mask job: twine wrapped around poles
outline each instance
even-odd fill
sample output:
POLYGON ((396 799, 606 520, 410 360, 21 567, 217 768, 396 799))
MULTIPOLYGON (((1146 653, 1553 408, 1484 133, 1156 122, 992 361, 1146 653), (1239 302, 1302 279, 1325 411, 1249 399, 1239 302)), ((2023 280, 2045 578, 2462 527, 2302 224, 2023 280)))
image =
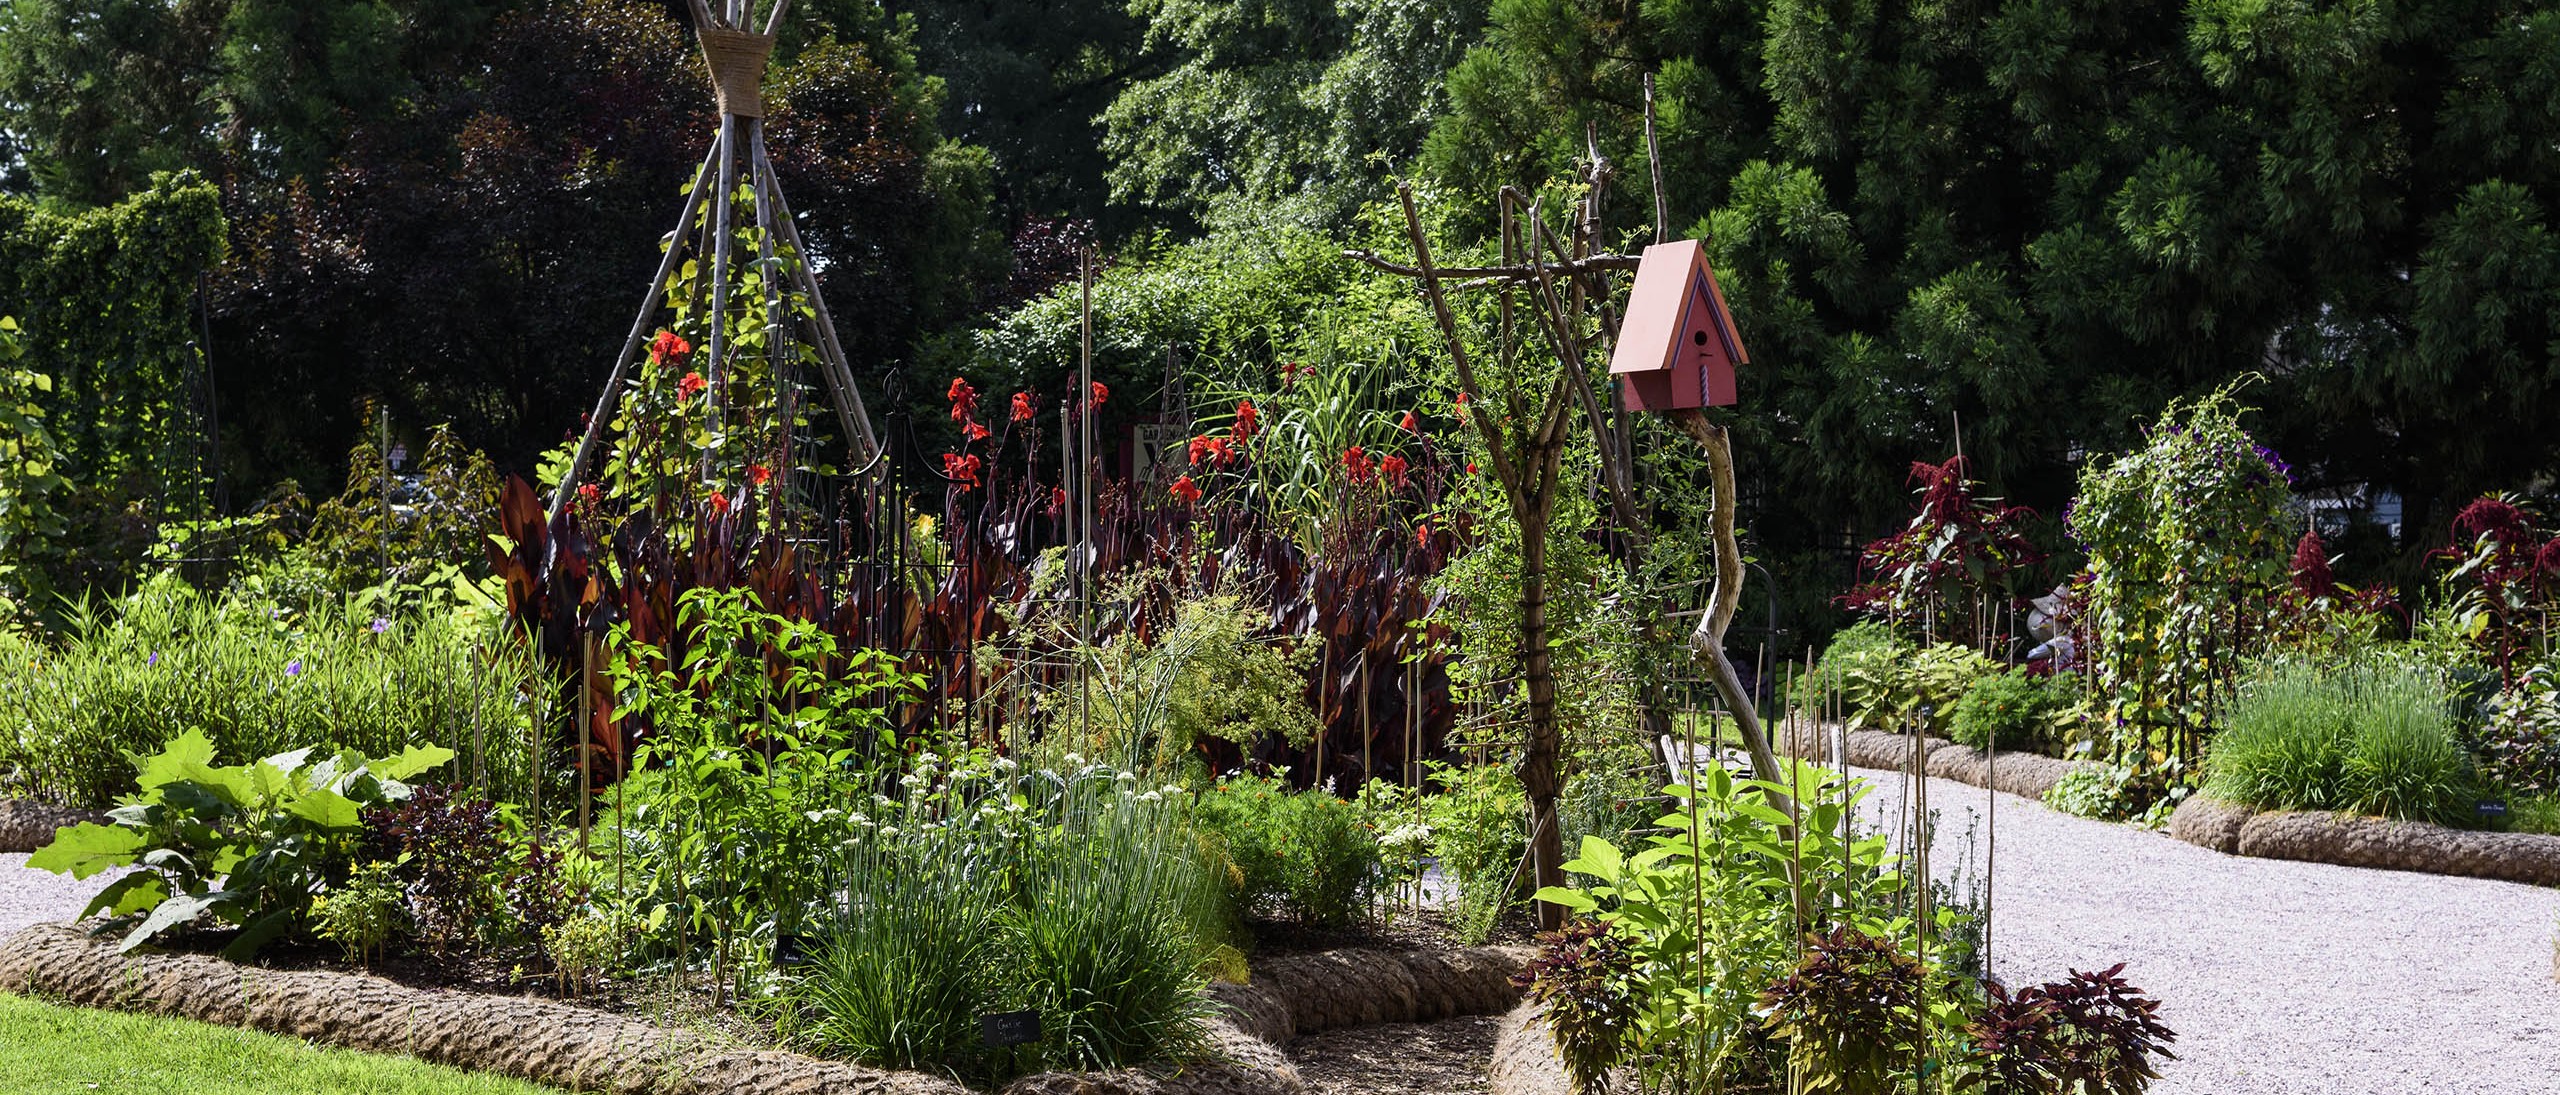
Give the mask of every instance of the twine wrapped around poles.
POLYGON ((718 108, 722 114, 760 119, 765 113, 760 87, 767 60, 776 42, 776 36, 705 25, 697 31, 714 87, 718 108))

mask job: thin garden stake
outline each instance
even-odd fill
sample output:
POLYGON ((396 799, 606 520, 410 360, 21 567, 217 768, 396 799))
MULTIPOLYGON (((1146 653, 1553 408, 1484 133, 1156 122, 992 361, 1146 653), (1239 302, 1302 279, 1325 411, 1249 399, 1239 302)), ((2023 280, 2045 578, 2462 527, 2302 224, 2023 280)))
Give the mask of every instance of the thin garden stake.
POLYGON ((578 728, 579 786, 578 821, 579 845, 582 856, 588 851, 590 835, 590 804, 592 792, 592 688, 595 671, 595 644, 593 635, 581 629, 580 635, 582 664, 578 684, 578 728))

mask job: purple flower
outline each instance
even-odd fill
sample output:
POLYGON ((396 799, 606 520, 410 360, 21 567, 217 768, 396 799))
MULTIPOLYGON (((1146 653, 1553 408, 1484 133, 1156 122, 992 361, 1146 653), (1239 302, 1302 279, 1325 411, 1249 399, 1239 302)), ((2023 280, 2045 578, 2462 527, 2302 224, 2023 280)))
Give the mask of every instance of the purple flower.
POLYGON ((391 621, 385 617, 375 617, 369 626, 371 632, 378 635, 387 632, 391 626, 391 621))
POLYGON ((289 678, 297 677, 303 672, 303 664, 300 658, 290 660, 285 669, 285 675, 289 678))
POLYGON ((160 653, 155 650, 150 653, 146 663, 147 667, 155 667, 160 659, 160 653))
POLYGON ((2264 446, 2252 444, 2255 454, 2282 477, 2288 486, 2294 483, 2293 469, 2275 451, 2264 446))

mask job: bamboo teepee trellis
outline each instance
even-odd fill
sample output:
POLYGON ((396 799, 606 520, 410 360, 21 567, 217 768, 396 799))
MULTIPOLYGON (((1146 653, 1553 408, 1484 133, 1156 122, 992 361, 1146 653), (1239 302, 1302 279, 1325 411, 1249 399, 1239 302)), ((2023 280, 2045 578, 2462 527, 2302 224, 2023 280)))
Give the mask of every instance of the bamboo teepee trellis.
MULTIPOLYGON (((717 102, 720 126, 687 195, 664 255, 573 456, 550 501, 548 518, 556 526, 589 468, 637 357, 686 255, 700 256, 706 238, 710 249, 712 285, 703 358, 710 376, 706 393, 715 420, 724 413, 735 349, 727 331, 740 166, 744 165, 756 229, 755 268, 768 272, 761 308, 769 349, 796 329, 814 328, 815 359, 856 468, 876 468, 881 450, 765 145, 761 79, 789 0, 774 0, 760 31, 753 30, 755 0, 721 0, 716 12, 705 0, 689 0, 717 102), (770 274, 786 276, 789 289, 805 295, 810 313, 798 316, 786 293, 776 291, 770 274), (720 200, 710 202, 708 232, 697 236, 693 230, 714 185, 720 200)), ((708 477, 710 454, 706 449, 704 473, 708 477)))

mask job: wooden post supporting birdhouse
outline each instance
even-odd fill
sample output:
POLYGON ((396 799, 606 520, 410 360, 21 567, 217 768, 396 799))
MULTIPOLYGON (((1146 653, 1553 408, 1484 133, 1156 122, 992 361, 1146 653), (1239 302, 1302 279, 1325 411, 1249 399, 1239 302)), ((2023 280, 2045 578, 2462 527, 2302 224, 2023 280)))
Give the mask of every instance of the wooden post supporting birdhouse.
POLYGON ((1652 245, 1644 251, 1611 360, 1610 373, 1621 380, 1622 406, 1631 411, 1668 411, 1735 404, 1738 400, 1735 367, 1749 360, 1698 240, 1685 240, 1652 245))

